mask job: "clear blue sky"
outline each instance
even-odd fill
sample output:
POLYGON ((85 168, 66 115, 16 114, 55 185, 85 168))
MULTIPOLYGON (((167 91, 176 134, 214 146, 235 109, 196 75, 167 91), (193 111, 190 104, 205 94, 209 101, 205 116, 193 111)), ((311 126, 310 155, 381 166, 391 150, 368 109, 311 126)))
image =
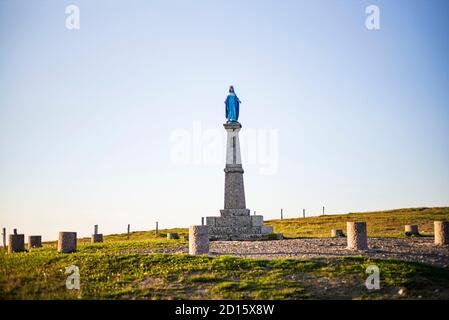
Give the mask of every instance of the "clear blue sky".
POLYGON ((0 225, 28 234, 42 234, 45 240, 56 239, 58 230, 77 231, 81 237, 89 235, 97 223, 103 233, 124 232, 129 222, 134 230, 153 229, 156 220, 162 228, 198 224, 201 216, 218 215, 223 203, 224 163, 214 164, 174 165, 170 158, 172 132, 181 129, 190 130, 196 121, 204 128, 223 131, 224 105, 228 85, 233 84, 242 103, 240 115, 243 130, 276 129, 279 135, 279 166, 275 174, 261 175, 258 165, 244 164, 247 206, 269 219, 277 217, 282 206, 286 217, 298 216, 303 207, 310 214, 319 214, 323 204, 331 213, 423 206, 448 206, 449 199, 449 2, 445 0, 369 1, 259 1, 180 1, 58 1, 54 0, 38 1, 0 0, 0 225), (373 32, 365 28, 365 7, 371 4, 380 6, 381 29, 373 32), (65 7, 71 3, 80 7, 81 29, 76 32, 65 27, 65 7))

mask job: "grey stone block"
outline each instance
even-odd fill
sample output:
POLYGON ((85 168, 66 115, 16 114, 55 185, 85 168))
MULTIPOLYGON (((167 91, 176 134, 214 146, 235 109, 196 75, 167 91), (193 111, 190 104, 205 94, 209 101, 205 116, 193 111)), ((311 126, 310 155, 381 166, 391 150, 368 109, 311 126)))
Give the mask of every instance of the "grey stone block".
POLYGON ((243 168, 240 172, 238 171, 233 171, 237 169, 225 168, 225 190, 224 209, 245 209, 246 207, 244 187, 243 176, 243 168))
POLYGON ((344 237, 343 231, 340 229, 332 229, 331 232, 331 237, 344 237))
POLYGON ((220 209, 221 216, 225 217, 236 216, 246 216, 250 215, 250 210, 248 209, 222 209, 221 211, 220 209))
POLYGON ((253 215, 252 217, 251 215, 252 225, 255 226, 261 226, 259 227, 263 226, 263 216, 261 215, 253 215))
POLYGON ((189 255, 194 255, 209 254, 209 237, 208 226, 189 226, 189 255))
POLYGON ((367 231, 365 222, 347 222, 347 248, 351 250, 368 250, 367 239, 367 231))
POLYGON ((24 238, 24 234, 20 234, 14 233, 16 234, 10 234, 9 236, 9 240, 8 253, 14 253, 21 252, 25 251, 25 245, 24 238))
POLYGON ((98 234, 93 234, 91 237, 91 243, 102 243, 103 241, 103 234, 100 234, 96 233, 98 234))
POLYGON ((408 235, 419 235, 418 225, 405 225, 404 230, 405 228, 405 233, 408 235))
POLYGON ((28 237, 28 249, 37 248, 43 247, 42 246, 42 237, 38 235, 33 235, 28 237))
POLYGON ((179 239, 179 237, 178 233, 167 233, 167 239, 179 239))
POLYGON ((206 225, 213 227, 215 226, 215 222, 217 217, 206 217, 206 225))
POLYGON ((68 253, 75 252, 77 248, 77 233, 75 232, 59 232, 58 245, 58 252, 63 253, 68 253))
POLYGON ((235 216, 233 217, 217 217, 215 221, 215 226, 218 227, 251 227, 252 225, 252 221, 251 216, 235 216))
POLYGON ((449 244, 449 221, 434 221, 434 239, 435 245, 442 246, 448 246, 449 244))
POLYGON ((271 226, 262 226, 261 229, 261 233, 264 234, 269 234, 273 233, 273 227, 271 226))

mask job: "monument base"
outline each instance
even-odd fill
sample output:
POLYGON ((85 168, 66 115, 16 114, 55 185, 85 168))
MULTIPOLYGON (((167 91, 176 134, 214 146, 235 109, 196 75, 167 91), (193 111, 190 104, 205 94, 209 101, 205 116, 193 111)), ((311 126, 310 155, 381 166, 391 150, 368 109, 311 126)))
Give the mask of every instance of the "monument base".
MULTIPOLYGON (((209 228, 209 240, 216 240, 255 241, 258 240, 272 240, 280 237, 273 233, 273 227, 263 225, 263 216, 259 215, 241 215, 227 216, 223 215, 223 211, 229 214, 233 209, 221 210, 223 216, 215 217, 206 217, 206 223, 209 228)), ((249 209, 237 209, 244 211, 249 209)))

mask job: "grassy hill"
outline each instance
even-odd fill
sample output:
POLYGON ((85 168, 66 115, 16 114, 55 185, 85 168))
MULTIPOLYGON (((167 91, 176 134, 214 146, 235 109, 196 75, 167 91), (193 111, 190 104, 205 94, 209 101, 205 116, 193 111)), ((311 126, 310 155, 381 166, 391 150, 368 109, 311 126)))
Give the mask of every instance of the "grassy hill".
MULTIPOLYGON (((172 254, 173 249, 188 245, 186 240, 169 240, 165 238, 166 232, 177 232, 182 236, 188 232, 184 229, 161 230, 157 238, 154 231, 133 232, 128 240, 126 234, 106 235, 104 243, 91 244, 88 239, 79 239, 78 252, 70 254, 59 254, 56 250, 56 242, 45 243, 43 247, 26 252, 9 255, 2 251, 0 255, 0 299, 237 299, 241 298, 254 299, 385 299, 406 298, 449 299, 449 270, 417 263, 394 260, 381 260, 364 257, 321 258, 304 260, 296 259, 282 259, 266 260, 229 257, 190 256, 183 254, 172 254), (366 266, 376 264, 381 269, 381 290, 367 290, 364 284, 366 266), (81 290, 68 290, 65 286, 66 277, 65 268, 71 265, 79 266, 81 290)), ((418 223, 421 229, 430 234, 433 220, 449 219, 449 208, 418 208, 366 213, 268 221, 277 231, 292 237, 319 237, 328 236, 331 228, 345 228, 345 221, 356 220, 367 221, 370 236, 402 236, 404 223, 418 223)))
MULTIPOLYGON (((330 237, 330 229, 342 229, 346 234, 346 222, 351 221, 363 221, 367 222, 367 227, 368 235, 374 237, 405 237, 404 226, 407 224, 419 224, 420 233, 424 236, 433 236, 433 221, 438 220, 449 220, 449 207, 442 207, 426 208, 422 208, 411 208, 359 213, 337 214, 331 214, 323 216, 265 221, 265 224, 273 226, 275 232, 283 233, 287 237, 293 238, 310 237, 330 237)), ((141 240, 155 238, 155 230, 151 231, 144 231, 132 232, 130 236, 130 240, 141 240)), ((181 238, 189 233, 187 228, 173 228, 160 230, 159 238, 164 238, 168 232, 174 232, 179 234, 181 238)), ((105 239, 112 241, 127 240, 127 234, 115 234, 106 236, 105 239)), ((88 243, 91 239, 85 239, 88 243)))
POLYGON ((403 227, 407 224, 419 224, 420 234, 427 235, 433 235, 433 220, 449 220, 449 207, 437 207, 435 208, 412 208, 362 213, 336 214, 321 216, 291 219, 275 220, 266 221, 265 223, 274 227, 274 231, 282 233, 287 237, 295 238, 298 237, 330 237, 330 229, 342 229, 346 234, 346 222, 351 221, 366 221, 368 236, 377 237, 401 237, 405 236, 403 227))

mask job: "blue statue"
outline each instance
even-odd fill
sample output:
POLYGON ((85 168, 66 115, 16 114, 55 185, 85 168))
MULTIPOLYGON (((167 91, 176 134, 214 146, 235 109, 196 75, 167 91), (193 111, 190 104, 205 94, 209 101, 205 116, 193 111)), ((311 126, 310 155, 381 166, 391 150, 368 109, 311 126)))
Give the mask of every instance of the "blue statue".
POLYGON ((225 102, 226 107, 225 111, 228 122, 238 122, 239 112, 239 106, 241 102, 235 94, 233 86, 230 86, 228 95, 225 102))

